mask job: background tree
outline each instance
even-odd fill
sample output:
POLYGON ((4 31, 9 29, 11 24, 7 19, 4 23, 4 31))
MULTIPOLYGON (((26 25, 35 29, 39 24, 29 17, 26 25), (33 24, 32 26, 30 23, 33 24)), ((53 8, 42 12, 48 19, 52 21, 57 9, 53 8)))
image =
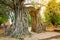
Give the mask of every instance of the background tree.
POLYGON ((40 19, 41 19, 40 15, 39 11, 40 12, 42 7, 45 6, 45 5, 41 3, 40 4, 37 2, 33 2, 33 0, 31 4, 32 4, 32 9, 31 7, 30 12, 32 23, 32 31, 35 32, 39 33, 42 32, 42 25, 40 24, 42 24, 40 19))
POLYGON ((59 25, 60 23, 60 16, 59 18, 60 15, 60 11, 59 13, 60 9, 60 3, 57 3, 56 0, 52 1, 54 0, 52 0, 47 4, 46 9, 45 11, 44 11, 46 23, 49 25, 51 24, 55 25, 59 25))

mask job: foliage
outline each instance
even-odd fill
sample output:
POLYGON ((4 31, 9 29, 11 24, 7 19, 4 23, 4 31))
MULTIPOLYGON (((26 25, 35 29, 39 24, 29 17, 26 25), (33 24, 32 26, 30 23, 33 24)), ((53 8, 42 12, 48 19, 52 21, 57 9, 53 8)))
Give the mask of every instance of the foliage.
POLYGON ((28 22, 30 28, 31 26, 31 16, 29 14, 27 18, 28 18, 28 22))
POLYGON ((0 4, 0 24, 3 23, 5 23, 7 21, 8 17, 8 10, 6 6, 2 4, 0 4))
POLYGON ((60 9, 60 3, 56 3, 56 1, 54 0, 52 0, 47 4, 46 9, 44 12, 45 18, 46 23, 48 24, 59 25, 60 23, 60 11, 59 13, 60 9))

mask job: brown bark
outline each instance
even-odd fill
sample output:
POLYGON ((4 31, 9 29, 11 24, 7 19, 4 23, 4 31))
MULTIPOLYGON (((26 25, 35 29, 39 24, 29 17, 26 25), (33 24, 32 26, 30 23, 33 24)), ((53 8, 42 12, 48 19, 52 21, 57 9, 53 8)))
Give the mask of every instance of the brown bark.
POLYGON ((7 30, 11 29, 11 32, 7 31, 8 34, 9 32, 12 37, 16 37, 22 39, 20 38, 24 38, 25 35, 29 35, 29 37, 31 33, 28 31, 28 25, 27 18, 27 14, 23 11, 25 10, 24 6, 23 1, 21 0, 17 1, 19 0, 14 0, 14 7, 13 11, 14 9, 15 19, 15 27, 11 27, 13 28, 9 27, 7 30), (22 2, 20 2, 18 1, 22 1, 22 2))
POLYGON ((31 17, 32 21, 31 19, 32 25, 32 31, 35 32, 36 32, 36 27, 37 19, 36 21, 37 15, 36 9, 35 11, 31 10, 30 13, 31 17))
POLYGON ((32 25, 32 31, 35 32, 36 32, 36 19, 37 13, 35 8, 33 7, 27 7, 26 6, 25 11, 29 11, 30 13, 32 25))
POLYGON ((32 31, 35 32, 36 32, 36 28, 37 20, 36 21, 37 15, 37 10, 33 7, 28 7, 26 8, 30 13, 32 25, 32 31))
POLYGON ((32 31, 35 32, 36 32, 36 18, 35 17, 31 17, 32 21, 32 31))
POLYGON ((42 25, 40 21, 40 16, 39 12, 40 8, 38 9, 32 8, 32 6, 29 10, 31 11, 29 11, 32 19, 32 30, 33 32, 37 32, 38 33, 42 31, 42 25))
POLYGON ((15 30, 14 30, 12 35, 13 37, 22 38, 26 35, 29 35, 30 34, 28 30, 28 26, 27 22, 28 24, 27 19, 27 15, 24 11, 24 5, 20 6, 22 7, 19 13, 19 9, 18 12, 16 9, 17 14, 15 14, 16 16, 15 23, 16 21, 15 26, 16 26, 15 30))

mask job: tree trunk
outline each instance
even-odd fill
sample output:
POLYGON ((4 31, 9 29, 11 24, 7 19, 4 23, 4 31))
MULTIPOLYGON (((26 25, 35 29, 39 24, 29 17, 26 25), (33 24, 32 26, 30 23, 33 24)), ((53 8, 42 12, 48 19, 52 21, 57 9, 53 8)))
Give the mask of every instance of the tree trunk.
POLYGON ((43 29, 42 25, 43 26, 40 20, 40 17, 39 10, 34 9, 36 10, 35 11, 33 10, 30 11, 30 13, 32 20, 32 31, 35 32, 39 33, 42 32, 42 27, 43 29))
POLYGON ((30 11, 30 13, 32 20, 32 31, 35 32, 40 33, 42 30, 42 25, 40 21, 40 17, 39 10, 34 9, 36 10, 35 11, 33 10, 30 11))
POLYGON ((36 32, 36 18, 35 17, 31 17, 32 19, 32 31, 35 32, 36 32))
POLYGON ((28 30, 28 26, 27 15, 24 11, 24 6, 22 4, 22 7, 20 11, 20 12, 16 10, 17 14, 14 15, 16 16, 15 23, 16 21, 15 25, 16 27, 12 35, 14 37, 20 38, 26 36, 24 35, 29 35, 30 34, 28 30))
POLYGON ((25 8, 23 4, 22 5, 20 5, 20 7, 18 8, 18 5, 17 5, 14 7, 14 13, 15 13, 15 27, 12 28, 11 30, 13 30, 11 33, 11 35, 12 37, 16 37, 16 38, 24 38, 24 36, 29 35, 30 37, 31 33, 28 31, 28 21, 27 21, 27 15, 24 10, 25 8), (14 30, 13 30, 14 29, 14 30))
POLYGON ((41 33, 43 29, 43 26, 41 21, 40 20, 41 17, 39 17, 41 16, 37 14, 36 23, 37 21, 36 26, 36 31, 37 33, 41 33))

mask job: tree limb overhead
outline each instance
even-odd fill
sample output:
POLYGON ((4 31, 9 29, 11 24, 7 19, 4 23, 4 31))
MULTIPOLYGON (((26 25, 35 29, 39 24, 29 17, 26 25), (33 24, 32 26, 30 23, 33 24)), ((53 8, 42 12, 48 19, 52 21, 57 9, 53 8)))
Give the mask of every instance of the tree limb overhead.
POLYGON ((3 4, 10 7, 11 8, 13 8, 13 4, 10 4, 8 3, 4 0, 0 0, 0 4, 3 4))

